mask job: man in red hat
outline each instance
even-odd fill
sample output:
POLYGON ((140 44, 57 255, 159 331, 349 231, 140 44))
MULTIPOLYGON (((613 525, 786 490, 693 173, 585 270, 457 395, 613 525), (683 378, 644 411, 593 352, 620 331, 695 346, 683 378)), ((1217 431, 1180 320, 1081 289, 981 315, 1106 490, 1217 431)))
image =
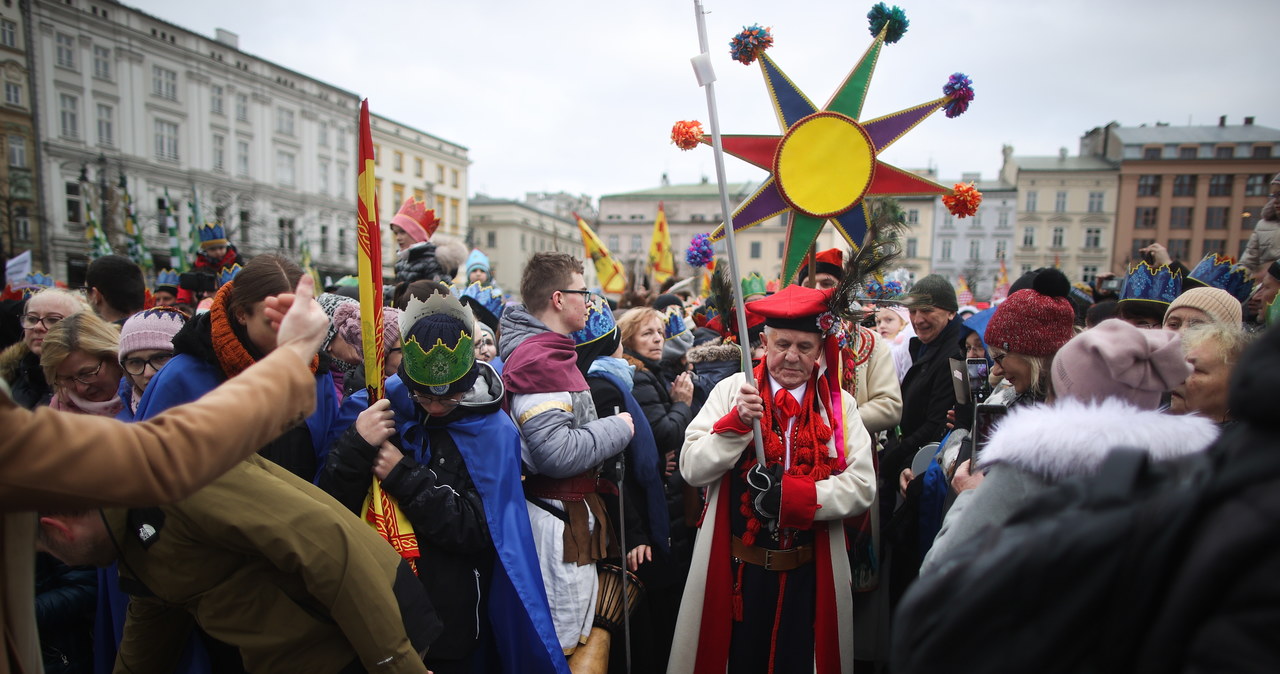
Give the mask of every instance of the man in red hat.
POLYGON ((752 311, 765 317, 764 358, 749 378, 740 372, 719 383, 687 430, 679 470, 689 484, 708 487, 708 502, 684 595, 669 667, 670 672, 774 670, 779 665, 824 673, 853 671, 850 576, 842 519, 866 511, 876 492, 870 437, 862 423, 855 400, 825 368, 826 354, 836 354, 839 320, 827 308, 832 292, 793 285, 774 295, 751 303, 752 311), (757 464, 752 423, 760 421, 766 463, 757 464))

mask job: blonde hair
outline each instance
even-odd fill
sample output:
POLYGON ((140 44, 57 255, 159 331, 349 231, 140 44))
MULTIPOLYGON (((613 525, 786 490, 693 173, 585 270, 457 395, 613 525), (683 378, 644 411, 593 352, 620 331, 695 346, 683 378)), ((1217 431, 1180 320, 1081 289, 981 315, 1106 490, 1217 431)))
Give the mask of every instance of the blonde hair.
POLYGON ((49 287, 32 294, 27 300, 27 307, 35 298, 64 298, 75 305, 75 310, 67 315, 71 315, 91 308, 83 294, 78 291, 71 291, 61 288, 53 287, 49 287))
POLYGON ((1215 351, 1222 359, 1225 364, 1234 365, 1247 346, 1252 342, 1252 335, 1244 331, 1238 323, 1225 323, 1216 320, 1193 326, 1185 330, 1181 335, 1182 354, 1186 355, 1206 342, 1212 342, 1215 351))
POLYGON ((46 379, 51 384, 56 381, 56 371, 63 361, 75 351, 80 350, 96 357, 114 362, 118 362, 119 328, 106 322, 90 311, 82 311, 65 318, 49 329, 42 344, 40 363, 46 379))
POLYGON ((617 325, 619 332, 621 343, 625 349, 634 350, 631 344, 632 339, 638 336, 648 321, 656 319, 661 326, 663 319, 663 314, 650 307, 635 307, 624 312, 617 320, 617 325))
POLYGON ((1032 394, 1039 397, 1048 397, 1052 392, 1052 383, 1050 375, 1053 356, 1034 356, 1006 351, 998 347, 988 345, 988 353, 993 360, 999 355, 1012 355, 1025 361, 1029 365, 1032 383, 1028 390, 1032 394))

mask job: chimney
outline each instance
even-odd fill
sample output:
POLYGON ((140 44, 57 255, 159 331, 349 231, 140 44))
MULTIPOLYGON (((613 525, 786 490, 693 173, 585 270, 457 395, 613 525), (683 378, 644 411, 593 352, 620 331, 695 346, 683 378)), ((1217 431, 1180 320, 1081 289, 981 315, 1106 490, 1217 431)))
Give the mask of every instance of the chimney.
POLYGON ((1244 126, 1252 126, 1254 123, 1255 117, 1251 116, 1245 116, 1244 119, 1244 126))
POLYGON ((670 185, 668 173, 664 172, 661 177, 661 185, 665 187, 670 185))
POLYGON ((1226 125, 1227 115, 1223 115, 1219 117, 1219 122, 1218 126, 1221 127, 1225 127, 1226 125))
POLYGON ((1065 147, 1061 147, 1059 153, 1059 160, 1065 162, 1068 156, 1068 149, 1065 147))
POLYGON ((963 172, 961 177, 961 181, 966 183, 971 182, 977 183, 981 180, 981 172, 963 172))
POLYGON ((238 35, 230 31, 221 28, 217 28, 215 37, 216 41, 224 45, 238 50, 238 35))

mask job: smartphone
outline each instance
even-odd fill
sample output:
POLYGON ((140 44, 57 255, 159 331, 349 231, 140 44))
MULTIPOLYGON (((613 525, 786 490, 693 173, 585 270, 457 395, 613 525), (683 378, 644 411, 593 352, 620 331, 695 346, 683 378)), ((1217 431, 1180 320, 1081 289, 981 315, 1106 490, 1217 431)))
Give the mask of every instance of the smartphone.
POLYGON ((1104 291, 1109 291, 1118 292, 1121 288, 1123 283, 1123 279, 1117 278, 1110 278, 1102 281, 1099 288, 1104 291))
POLYGON ((970 390, 970 400, 976 402, 980 402, 980 392, 987 387, 988 370, 989 364, 985 358, 968 358, 965 362, 968 383, 970 390))
POLYGON ((996 423, 1008 413, 1008 407, 996 404, 978 404, 975 409, 975 416, 974 431, 971 438, 973 443, 970 470, 971 474, 979 464, 981 452, 989 440, 996 423))

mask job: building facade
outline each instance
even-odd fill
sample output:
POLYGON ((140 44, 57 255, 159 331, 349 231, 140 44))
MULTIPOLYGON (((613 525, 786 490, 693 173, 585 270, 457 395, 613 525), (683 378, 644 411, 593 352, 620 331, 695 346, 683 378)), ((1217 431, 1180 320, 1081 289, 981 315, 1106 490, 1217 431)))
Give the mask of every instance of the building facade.
POLYGON ((990 298, 999 274, 1000 260, 1009 258, 1013 240, 1013 226, 1017 198, 1014 185, 1000 181, 982 181, 979 173, 964 174, 959 182, 972 183, 984 196, 975 216, 960 219, 950 213, 939 199, 935 199, 931 273, 942 275, 954 284, 963 276, 976 301, 984 301, 990 298))
POLYGON ((1114 268, 1116 220, 1119 169, 1116 164, 1097 156, 1069 156, 1065 147, 1055 157, 1015 156, 1011 146, 1005 145, 1001 175, 1004 182, 1016 185, 1017 223, 1008 264, 1011 280, 1023 273, 1040 267, 1057 266, 1072 280, 1092 284, 1098 275, 1114 268))
POLYGON ((28 64, 27 16, 20 11, 19 3, 9 2, 0 7, 0 75, 4 90, 3 103, 0 107, 0 146, 3 150, 3 159, 0 163, 0 260, 31 250, 34 270, 49 270, 46 258, 47 248, 43 243, 38 212, 38 184, 35 173, 35 138, 30 71, 28 64))
MULTIPOLYGON (((520 281, 526 260, 537 252, 558 251, 584 258, 585 251, 579 229, 571 215, 560 215, 542 210, 528 203, 516 200, 497 199, 478 194, 470 200, 470 229, 472 242, 489 256, 494 279, 510 296, 518 297, 520 281)), ((589 288, 597 285, 595 270, 589 260, 584 265, 584 275, 589 288)))
POLYGON ((1206 254, 1216 252, 1238 257, 1243 251, 1267 197, 1270 179, 1280 170, 1280 130, 1255 125, 1253 117, 1245 117, 1241 125, 1229 125, 1224 115, 1217 126, 1153 126, 1123 127, 1114 123, 1088 131, 1081 139, 1081 154, 1105 159, 1119 166, 1116 226, 1112 271, 1120 273, 1139 258, 1138 250, 1156 241, 1166 246, 1172 258, 1192 267, 1206 254))

